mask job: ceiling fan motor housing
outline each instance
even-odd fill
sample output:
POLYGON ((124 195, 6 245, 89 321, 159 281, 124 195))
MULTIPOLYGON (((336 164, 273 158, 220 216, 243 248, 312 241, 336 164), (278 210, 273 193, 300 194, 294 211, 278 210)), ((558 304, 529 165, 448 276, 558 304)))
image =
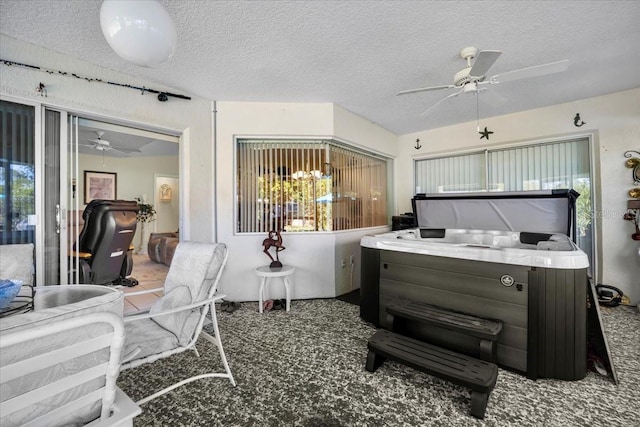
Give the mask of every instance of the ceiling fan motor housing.
POLYGON ((470 82, 476 83, 484 80, 485 76, 471 76, 470 73, 473 67, 470 61, 475 58, 478 54, 478 49, 475 47, 466 47, 460 51, 460 57, 467 61, 467 67, 458 72, 454 76, 454 85, 458 87, 463 86, 470 82))
POLYGON ((461 50, 460 54, 461 58, 462 58, 468 61, 468 65, 470 65, 470 60, 476 57, 478 50, 476 47, 466 47, 461 50))
POLYGON ((459 87, 464 85, 470 82, 472 78, 469 74, 470 71, 472 67, 470 65, 469 67, 465 68, 454 75, 454 85, 459 87))
POLYGON ((458 87, 464 86, 470 83, 476 83, 484 81, 486 76, 472 76, 469 74, 472 68, 473 67, 468 67, 458 72, 454 76, 454 85, 458 87))

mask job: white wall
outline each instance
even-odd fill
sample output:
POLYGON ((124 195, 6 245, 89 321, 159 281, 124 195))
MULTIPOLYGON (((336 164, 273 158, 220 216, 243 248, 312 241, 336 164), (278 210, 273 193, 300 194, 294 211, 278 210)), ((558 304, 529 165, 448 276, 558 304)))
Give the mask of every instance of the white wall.
POLYGON ((334 127, 333 134, 355 145, 368 150, 380 153, 392 158, 396 157, 398 153, 397 136, 376 124, 360 117, 337 105, 333 104, 334 109, 333 114, 334 127))
POLYGON ((635 302, 640 301, 640 261, 637 256, 638 244, 629 237, 635 231, 630 223, 622 219, 628 197, 628 190, 633 188, 630 169, 626 169, 623 153, 627 150, 640 150, 640 88, 540 109, 480 120, 481 127, 487 126, 493 133, 490 141, 479 139, 475 121, 427 131, 399 136, 399 156, 396 166, 396 192, 397 196, 396 213, 411 211, 410 199, 413 195, 413 159, 420 156, 502 145, 524 141, 535 141, 575 135, 593 134, 594 139, 596 215, 600 278, 597 282, 619 287, 635 302), (579 128, 574 126, 573 119, 577 112, 587 124, 579 128), (422 146, 418 151, 414 147, 416 138, 420 138, 422 146))
MULTIPOLYGON (((213 241, 213 205, 210 198, 202 195, 213 195, 213 152, 210 101, 196 97, 191 100, 182 100, 170 97, 167 102, 159 102, 154 94, 141 95, 138 91, 106 84, 16 67, 0 65, 0 94, 30 99, 45 104, 141 124, 170 131, 175 134, 183 133, 188 136, 181 142, 181 153, 187 153, 181 160, 183 172, 181 183, 183 189, 187 189, 184 217, 186 233, 184 237, 201 241, 213 241), (48 97, 42 97, 34 91, 39 82, 45 83, 48 97)), ((62 54, 0 35, 0 57, 49 69, 73 72, 84 76, 136 86, 144 86, 176 93, 181 91, 93 65, 62 54)))
MULTIPOLYGON (((354 144, 367 145, 367 140, 375 141, 379 151, 392 154, 396 146, 396 136, 342 109, 337 110, 333 104, 296 104, 217 102, 217 160, 216 175, 217 207, 217 231, 218 241, 225 242, 229 247, 230 255, 221 289, 231 300, 257 300, 258 278, 254 273, 254 268, 271 262, 262 251, 262 242, 267 234, 236 234, 234 220, 235 198, 234 136, 274 137, 336 137, 354 144), (334 129, 334 124, 339 122, 339 126, 334 129), (366 129, 360 134, 357 129, 366 129)), ((290 264, 297 267, 292 279, 294 284, 293 298, 330 297, 337 295, 335 265, 344 250, 343 246, 359 242, 361 232, 345 232, 341 233, 283 233, 283 243, 287 250, 280 253, 280 260, 285 264, 290 264)), ((281 286, 275 278, 276 283, 268 297, 279 298, 285 296, 281 286)), ((339 285, 340 290, 345 288, 341 279, 339 285)), ((360 269, 359 261, 354 268, 360 269)))

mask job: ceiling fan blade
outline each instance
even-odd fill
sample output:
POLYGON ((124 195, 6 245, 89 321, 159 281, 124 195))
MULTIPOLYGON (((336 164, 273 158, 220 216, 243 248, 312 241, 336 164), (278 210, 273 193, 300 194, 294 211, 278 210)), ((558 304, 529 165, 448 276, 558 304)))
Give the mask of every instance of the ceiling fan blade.
POLYGON ((480 51, 470 71, 469 72, 469 76, 480 77, 485 76, 490 67, 492 66, 502 53, 501 51, 486 50, 484 51, 480 51))
POLYGON ((427 110, 420 114, 420 116, 424 116, 426 115, 437 106, 448 99, 455 97, 463 93, 464 89, 465 88, 463 88, 458 91, 449 95, 446 97, 442 99, 427 109, 427 110))
POLYGON ((110 145, 110 148, 123 153, 142 153, 142 151, 138 149, 129 148, 125 147, 117 146, 110 145))
POLYGON ((454 88, 457 86, 453 85, 443 85, 441 86, 434 86, 430 87, 407 90, 399 92, 396 94, 397 96, 421 92, 429 91, 447 89, 454 88))
POLYGON ((519 79, 536 77, 565 71, 568 69, 569 63, 568 59, 556 62, 533 66, 504 73, 492 76, 490 79, 491 83, 502 83, 519 79))

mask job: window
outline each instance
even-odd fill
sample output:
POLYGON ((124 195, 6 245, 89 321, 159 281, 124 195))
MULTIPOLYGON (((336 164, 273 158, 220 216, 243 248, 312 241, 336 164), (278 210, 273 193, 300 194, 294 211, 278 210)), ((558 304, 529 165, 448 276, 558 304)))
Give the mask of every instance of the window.
POLYGON ((579 139, 500 149, 493 149, 461 155, 419 160, 415 161, 415 178, 416 192, 434 193, 480 191, 521 191, 572 188, 582 195, 577 199, 577 233, 576 238, 578 246, 588 254, 592 266, 595 261, 593 256, 592 231, 591 177, 589 143, 588 137, 579 139))
POLYGON ((35 109, 31 106, 17 104, 6 101, 0 101, 0 244, 25 243, 35 243, 35 150, 34 133, 35 109))
POLYGON ((343 146, 332 140, 274 140, 238 139, 236 160, 237 166, 237 232, 267 232, 271 230, 298 231, 332 231, 387 225, 387 159, 343 146))

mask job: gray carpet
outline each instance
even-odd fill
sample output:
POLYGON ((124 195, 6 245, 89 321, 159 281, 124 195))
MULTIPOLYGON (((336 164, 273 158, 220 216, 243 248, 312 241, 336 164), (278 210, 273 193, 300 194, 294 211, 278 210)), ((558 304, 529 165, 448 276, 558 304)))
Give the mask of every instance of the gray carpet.
MULTIPOLYGON (((226 379, 202 379, 173 391, 143 406, 143 413, 134 420, 135 426, 284 426, 430 426, 640 426, 640 314, 629 306, 603 310, 603 317, 620 383, 617 387, 606 377, 590 372, 584 380, 573 382, 554 380, 529 380, 518 374, 500 369, 497 384, 490 397, 484 421, 469 416, 470 391, 393 362, 387 362, 374 373, 365 372, 366 344, 375 329, 360 320, 358 306, 335 300, 292 301, 292 312, 275 311, 259 315, 256 303, 245 303, 234 313, 218 313, 223 344, 238 385, 234 389, 226 379)), ((202 373, 211 367, 216 370, 222 369, 217 349, 202 338, 198 346, 201 358, 190 352, 122 372, 117 383, 132 399, 137 400, 181 379, 202 373)))

